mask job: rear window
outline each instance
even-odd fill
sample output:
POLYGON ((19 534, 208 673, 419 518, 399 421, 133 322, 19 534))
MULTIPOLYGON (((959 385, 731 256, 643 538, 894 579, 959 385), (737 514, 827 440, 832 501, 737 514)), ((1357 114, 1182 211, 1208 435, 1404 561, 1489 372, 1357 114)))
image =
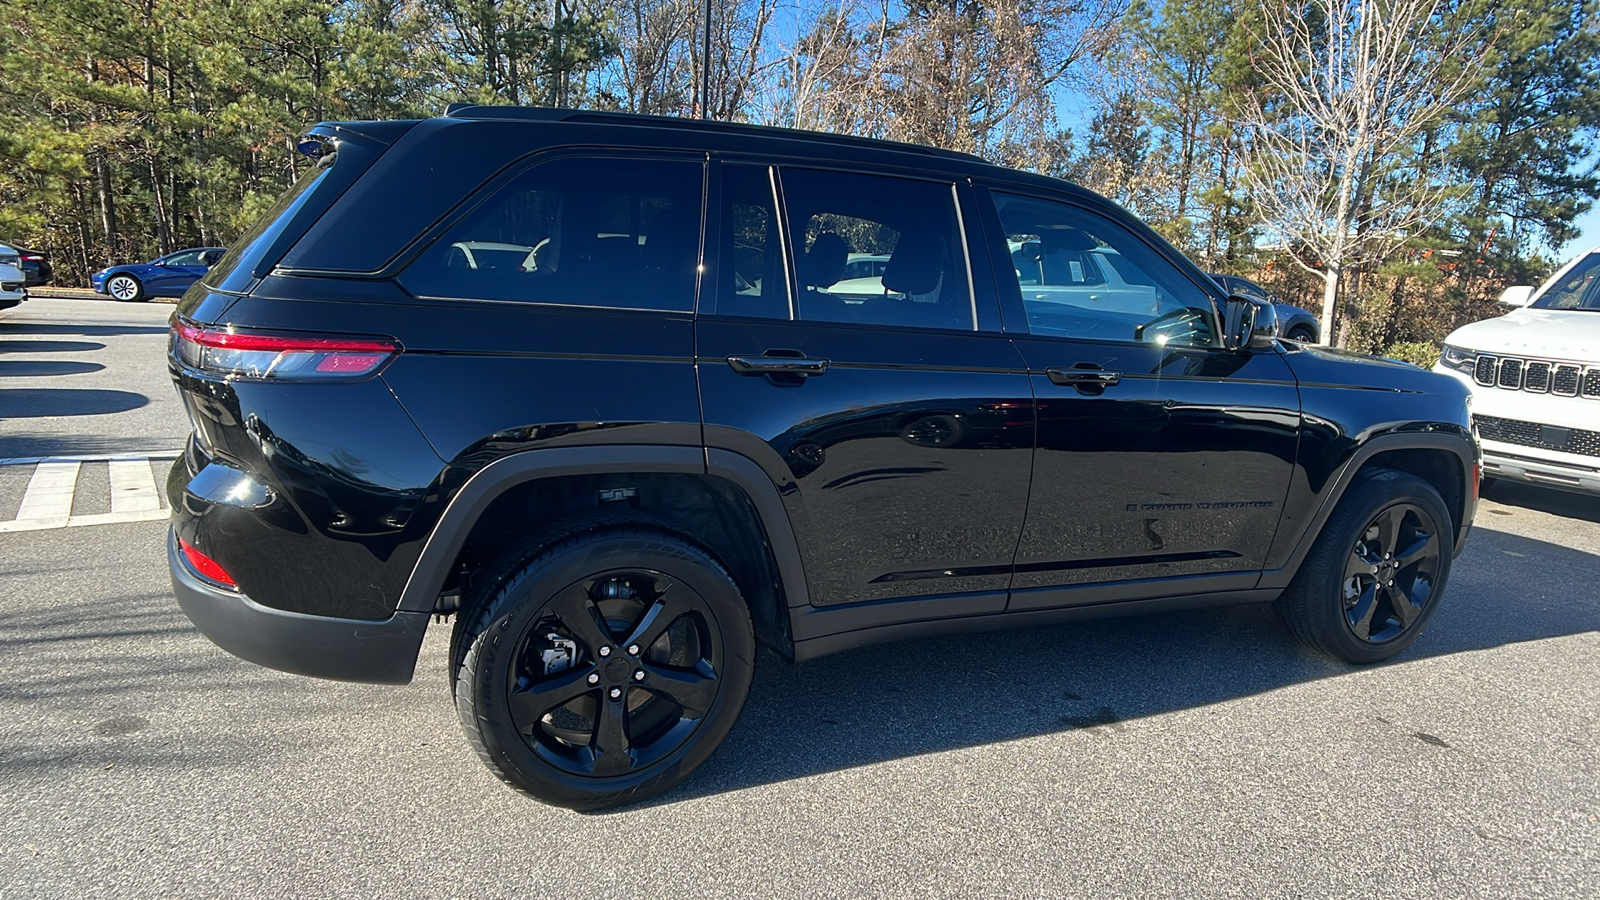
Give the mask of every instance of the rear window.
POLYGON ((418 296, 688 312, 693 306, 699 260, 704 165, 701 161, 612 158, 561 158, 537 164, 488 197, 406 268, 399 281, 418 296))
POLYGON ((245 232, 209 270, 200 283, 216 290, 238 292, 247 291, 254 280, 267 274, 289 248, 371 165, 386 147, 379 142, 346 133, 340 136, 338 152, 319 159, 298 177, 294 184, 245 232))

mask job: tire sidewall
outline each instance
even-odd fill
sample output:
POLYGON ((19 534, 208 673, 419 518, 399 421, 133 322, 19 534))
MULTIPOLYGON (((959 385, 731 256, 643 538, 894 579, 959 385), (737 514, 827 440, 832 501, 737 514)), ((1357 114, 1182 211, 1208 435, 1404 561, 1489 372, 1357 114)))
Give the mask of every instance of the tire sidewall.
POLYGON ((622 536, 596 535, 540 559, 503 582, 485 613, 487 621, 472 635, 460 674, 462 699, 468 705, 489 764, 543 801, 579 809, 615 806, 657 792, 686 777, 718 748, 738 718, 752 681, 755 645, 747 608, 730 579, 713 559, 693 546, 663 536, 637 535, 622 536), (696 731, 665 758, 640 771, 608 778, 586 777, 562 771, 541 759, 520 737, 511 718, 505 687, 524 637, 549 598, 570 584, 601 571, 619 568, 655 570, 683 582, 705 600, 723 641, 722 683, 716 700, 696 731))
POLYGON ((1408 648, 1423 632, 1444 598, 1453 558, 1454 538, 1452 519, 1437 491, 1420 479, 1405 473, 1386 471, 1363 480, 1347 497, 1356 502, 1339 507, 1323 536, 1329 543, 1319 549, 1317 565, 1325 574, 1318 584, 1306 586, 1312 591, 1314 626, 1331 645, 1323 648, 1353 663, 1372 663, 1391 658, 1408 648), (1399 636, 1378 645, 1362 640, 1351 631, 1345 617, 1343 596, 1344 564, 1361 534, 1382 511, 1402 503, 1422 507, 1433 520, 1440 551, 1440 567, 1428 600, 1417 620, 1399 636))

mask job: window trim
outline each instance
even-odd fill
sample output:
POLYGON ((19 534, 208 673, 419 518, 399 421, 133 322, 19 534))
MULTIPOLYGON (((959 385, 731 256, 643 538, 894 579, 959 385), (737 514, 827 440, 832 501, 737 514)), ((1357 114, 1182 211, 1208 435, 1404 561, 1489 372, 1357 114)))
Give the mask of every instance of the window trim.
POLYGON ((405 294, 415 299, 434 302, 512 304, 523 307, 560 307, 565 309, 607 312, 651 313, 679 317, 695 315, 700 303, 706 247, 710 157, 708 152, 649 148, 564 146, 544 149, 520 158, 489 177, 404 248, 386 268, 385 275, 405 294), (455 228, 520 177, 539 166, 569 158, 594 160, 615 159, 635 161, 696 162, 701 166, 700 199, 700 228, 693 295, 689 308, 665 310, 649 307, 605 306, 578 303, 449 296, 417 292, 405 283, 404 277, 407 270, 455 228))

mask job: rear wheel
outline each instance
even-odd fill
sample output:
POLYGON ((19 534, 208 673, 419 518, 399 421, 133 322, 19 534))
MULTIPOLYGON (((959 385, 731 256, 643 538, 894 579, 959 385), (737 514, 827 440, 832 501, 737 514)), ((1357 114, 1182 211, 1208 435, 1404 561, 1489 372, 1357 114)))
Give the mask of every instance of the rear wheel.
POLYGON ((1286 335, 1286 339, 1304 343, 1316 343, 1316 335, 1308 326, 1302 325, 1292 327, 1286 335))
POLYGON ((131 275, 117 274, 108 279, 105 286, 108 294, 118 301, 129 302, 139 301, 144 298, 144 290, 142 284, 131 275))
POLYGON ((1382 468, 1363 475, 1346 492, 1277 607, 1286 625, 1300 642, 1327 655, 1353 663, 1371 663, 1391 658, 1414 642, 1436 610, 1444 590, 1453 558, 1453 534, 1450 516, 1436 488, 1416 476, 1382 468))
POLYGON ((455 672, 456 704, 466 735, 486 764, 504 780, 545 802, 577 809, 599 809, 641 800, 671 787, 691 773, 721 744, 741 711, 751 682, 755 644, 748 610, 729 574, 703 550, 673 535, 651 529, 629 528, 586 533, 542 550, 487 585, 458 625, 457 643, 463 650, 455 672))

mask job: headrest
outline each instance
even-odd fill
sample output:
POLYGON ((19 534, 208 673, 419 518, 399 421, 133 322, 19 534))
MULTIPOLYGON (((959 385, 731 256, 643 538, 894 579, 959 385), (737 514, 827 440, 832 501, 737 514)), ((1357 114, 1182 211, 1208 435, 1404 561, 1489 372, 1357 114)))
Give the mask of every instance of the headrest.
POLYGON ((945 243, 943 238, 933 232, 908 232, 901 235, 882 274, 882 284, 886 290, 911 295, 929 294, 939 286, 945 260, 945 243))
POLYGON ((1051 254, 1062 251, 1082 252, 1094 249, 1099 246, 1098 242, 1083 231, 1073 228, 1065 228, 1040 229, 1040 237, 1046 252, 1051 254))
POLYGON ((817 288, 827 288, 838 282, 843 275, 848 259, 848 247, 842 238, 832 232, 823 232, 817 236, 797 267, 800 280, 806 286, 817 288))

